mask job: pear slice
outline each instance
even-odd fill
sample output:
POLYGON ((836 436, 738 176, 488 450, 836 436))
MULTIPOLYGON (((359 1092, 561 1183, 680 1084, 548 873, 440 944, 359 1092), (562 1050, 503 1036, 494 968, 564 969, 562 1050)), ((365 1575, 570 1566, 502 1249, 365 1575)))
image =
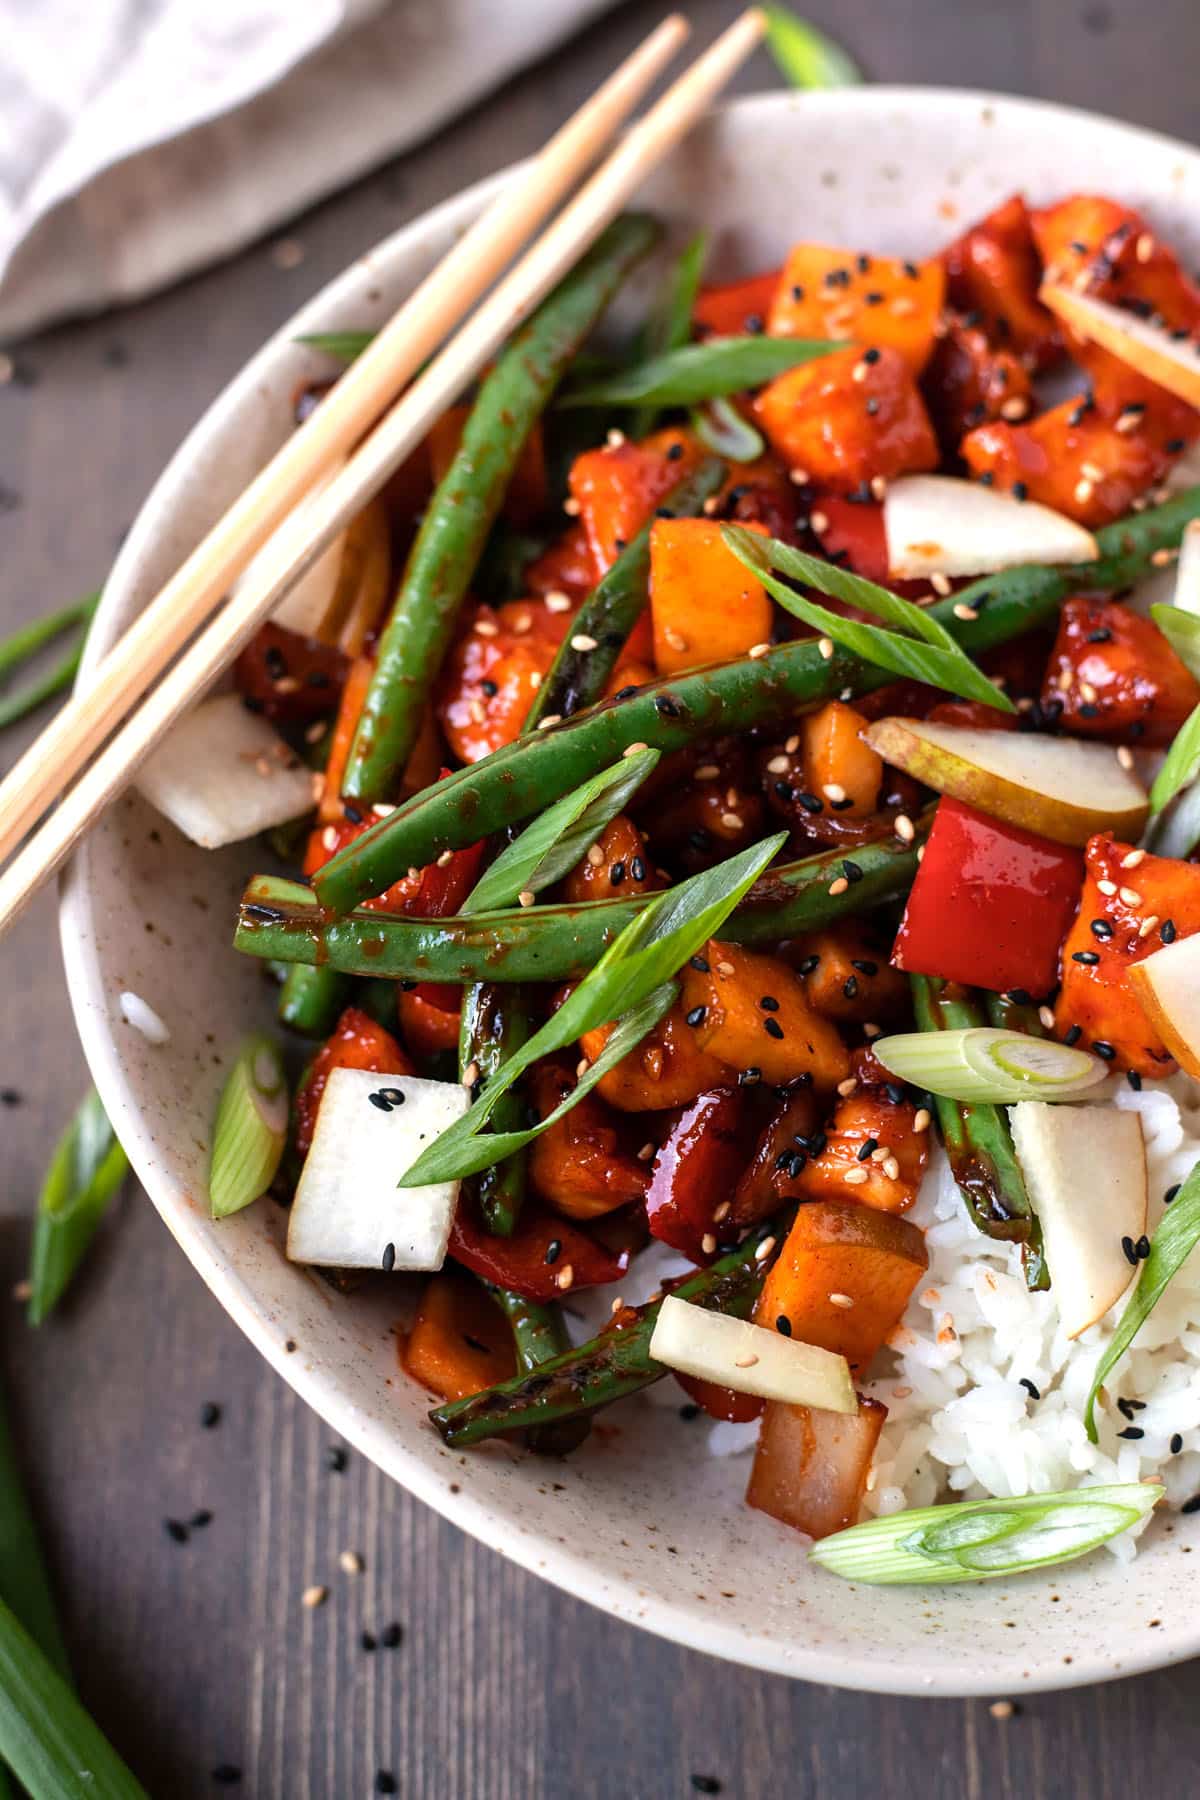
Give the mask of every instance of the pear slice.
POLYGON ((1009 1110, 1013 1140, 1031 1202, 1042 1228, 1053 1293, 1067 1337, 1076 1338, 1105 1315, 1127 1289, 1137 1270, 1124 1245, 1135 1245, 1145 1232, 1147 1216, 1147 1174, 1140 1116, 1111 1105, 1068 1106, 1022 1101, 1009 1110))
POLYGON ((1061 843, 1082 846, 1096 832, 1111 828, 1119 838, 1136 842, 1148 815, 1148 795, 1135 773, 1124 768, 1111 747, 1062 738, 940 724, 900 717, 888 717, 874 722, 861 736, 887 762, 929 786, 1003 820, 1061 843))
POLYGON ((1200 345, 1194 337, 1177 338, 1161 326, 1107 302, 1058 284, 1046 283, 1040 290, 1040 300, 1074 331, 1095 342, 1142 375, 1192 405, 1200 407, 1200 345))
POLYGON ((939 573, 954 577, 986 574, 1029 563, 1060 565, 1096 560, 1099 551, 1094 536, 1073 520, 1045 505, 1016 499, 1012 494, 960 478, 935 475, 904 476, 890 483, 882 506, 890 573, 897 578, 920 579, 939 573))
POLYGON ((662 1302, 649 1347, 652 1359, 692 1377, 772 1400, 853 1415, 859 1407, 846 1358, 747 1321, 711 1311, 669 1294, 662 1302))
POLYGON ((1141 1006, 1171 1054, 1185 1071, 1200 1081, 1200 933, 1178 940, 1129 967, 1127 976, 1141 1006))

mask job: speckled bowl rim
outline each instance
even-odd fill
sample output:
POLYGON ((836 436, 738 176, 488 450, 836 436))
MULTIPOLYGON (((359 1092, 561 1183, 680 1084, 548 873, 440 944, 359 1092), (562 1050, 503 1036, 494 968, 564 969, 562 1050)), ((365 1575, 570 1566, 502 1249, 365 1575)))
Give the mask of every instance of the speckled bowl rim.
MULTIPOLYGON (((344 1440, 456 1526, 577 1598, 691 1649, 768 1672, 858 1690, 929 1697, 966 1697, 997 1692, 995 1672, 940 1664, 935 1644, 918 1647, 902 1666, 886 1667, 873 1657, 842 1654, 832 1664, 827 1649, 792 1647, 785 1659, 777 1644, 708 1615, 700 1628, 694 1608, 654 1598, 646 1608, 633 1579, 620 1584, 597 1574, 586 1555, 551 1540, 515 1535, 491 1506, 453 1488, 409 1451, 385 1453, 369 1420, 361 1420, 320 1365, 287 1353, 280 1336, 209 1243, 195 1231, 192 1204, 159 1172, 146 1123, 126 1096, 119 1046, 104 1022, 105 997, 91 928, 94 924, 86 844, 63 877, 60 923, 65 968, 79 1035, 96 1086, 154 1206, 214 1296, 275 1370, 344 1440)), ((390 258, 432 230, 461 230, 520 164, 482 180, 411 221, 352 263, 285 323, 218 396, 180 445, 153 487, 129 532, 109 578, 83 660, 83 681, 112 639, 113 620, 148 551, 164 531, 193 461, 233 422, 281 353, 299 334, 319 329, 334 306, 360 293, 365 275, 385 273, 390 258)), ((804 95, 803 104, 817 123, 826 109, 872 114, 899 105, 961 109, 964 120, 988 107, 1026 113, 1038 133, 1087 125, 1195 163, 1197 151, 1177 140, 1081 109, 981 90, 893 86, 804 95)), ((1069 1668, 1057 1657, 1041 1660, 1036 1640, 1031 1646, 1021 1691, 1069 1688, 1154 1670, 1200 1653, 1200 1613, 1194 1628, 1160 1636, 1115 1657, 1112 1645, 1081 1644, 1069 1668)), ((722 111, 789 109, 798 97, 785 91, 732 100, 722 111)), ((887 1592, 878 1590, 882 1617, 887 1592)))

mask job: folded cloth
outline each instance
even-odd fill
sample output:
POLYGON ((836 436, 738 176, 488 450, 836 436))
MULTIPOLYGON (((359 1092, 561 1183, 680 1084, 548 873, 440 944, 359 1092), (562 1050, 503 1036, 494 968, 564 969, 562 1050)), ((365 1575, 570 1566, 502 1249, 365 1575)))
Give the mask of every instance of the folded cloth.
POLYGON ((0 0, 0 340, 11 339, 66 315, 93 312, 133 299, 230 253, 429 133, 605 9, 613 0, 35 0, 0 0))

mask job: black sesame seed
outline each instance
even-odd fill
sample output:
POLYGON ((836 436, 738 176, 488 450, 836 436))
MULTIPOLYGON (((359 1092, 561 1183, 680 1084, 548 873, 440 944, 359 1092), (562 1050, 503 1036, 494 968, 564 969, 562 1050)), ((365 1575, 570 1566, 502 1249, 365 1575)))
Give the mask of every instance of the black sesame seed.
POLYGON ((269 645, 264 653, 263 660, 268 673, 273 680, 278 680, 287 675, 287 662, 281 650, 276 645, 269 645))
POLYGON ((1116 1403, 1118 1409, 1122 1415, 1127 1420, 1132 1420, 1135 1415, 1135 1407, 1131 1401, 1123 1397, 1118 1397, 1116 1403))
MULTIPOLYGON (((13 1108, 22 1104, 22 1096, 18 1090, 10 1087, 0 1088, 0 1103, 8 1108, 13 1108)), ((274 917, 282 917, 282 914, 277 914, 275 909, 271 908, 257 909, 269 913, 274 917)), ((248 915, 256 909, 248 907, 244 909, 248 915)))
POLYGON ((815 815, 823 812, 823 802, 821 798, 808 791, 800 791, 795 797, 799 805, 809 814, 815 815))
POLYGON ((778 1040, 782 1040, 785 1034, 777 1020, 772 1017, 767 1017, 763 1022, 764 1028, 767 1034, 778 1040))
POLYGON ((859 989, 858 980, 856 976, 852 975, 844 982, 842 991, 844 997, 848 1000, 853 1000, 857 996, 859 989))
POLYGON ((1040 1391, 1034 1382, 1028 1378, 1020 1378, 1020 1385, 1026 1389, 1032 1399, 1036 1401, 1041 1399, 1040 1391))
POLYGON ((693 1773, 690 1778, 692 1787, 696 1792, 707 1795, 715 1795, 721 1793, 721 1784, 718 1779, 710 1775, 693 1773))
POLYGON ((624 882, 627 872, 627 865, 622 859, 611 865, 608 873, 610 885, 615 887, 620 885, 624 882))
POLYGON ((1151 1244, 1147 1235, 1142 1234, 1136 1242, 1134 1247, 1138 1261, 1148 1260, 1151 1252, 1151 1244))
POLYGON ((1181 1184, 1175 1184, 1164 1193, 1163 1200, 1164 1206, 1170 1205, 1176 1198, 1180 1190, 1181 1184))
POLYGON ((1167 918, 1160 927, 1160 936, 1163 944, 1169 944, 1175 941, 1177 936, 1177 928, 1173 920, 1167 918))
POLYGON ((617 691, 613 698, 618 701, 628 699, 637 693, 638 689, 636 685, 629 685, 617 691))
POLYGON ((919 270, 916 264, 906 259, 902 264, 903 269, 906 276, 914 280, 919 278, 919 270))
POLYGON ((746 315, 743 322, 745 332, 752 335, 761 335, 765 329, 765 322, 761 314, 752 313, 746 315))
POLYGON ((865 959, 851 959, 851 966, 858 971, 868 977, 874 977, 878 972, 878 963, 865 959))
POLYGON ((799 284, 793 284, 791 290, 791 295, 792 299, 795 303, 799 303, 803 302, 805 295, 805 290, 803 286, 799 284))
POLYGON ((382 1090, 371 1093, 368 1097, 369 1103, 384 1113, 389 1113, 393 1110, 391 1101, 386 1096, 382 1090))
POLYGON ((219 1422, 221 1418, 221 1408, 217 1403, 209 1401, 204 1404, 200 1413, 200 1423, 203 1429, 213 1429, 219 1422))
POLYGON ((168 1518, 164 1520, 164 1528, 169 1538, 175 1543, 182 1544, 188 1541, 189 1533, 187 1525, 180 1520, 168 1518))
POLYGON ((393 1773, 385 1769, 378 1769, 375 1780, 375 1790, 378 1795, 393 1796, 398 1795, 399 1789, 397 1780, 393 1773))
POLYGON ((344 1448, 335 1445, 328 1448, 325 1458, 326 1466, 330 1472, 341 1473, 346 1470, 348 1463, 348 1454, 344 1448))
POLYGON ((1144 1438, 1145 1434, 1144 1429, 1134 1425, 1130 1425, 1125 1427, 1116 1434, 1119 1438, 1131 1440, 1139 1440, 1144 1438))
POLYGON ((656 698, 654 703, 656 712, 663 718, 678 718, 682 712, 678 703, 668 695, 661 695, 656 698))
POLYGON ((764 995, 760 997, 759 1005, 761 1010, 769 1012, 775 1012, 779 1010, 779 1002, 773 995, 764 995))
POLYGON ((667 460, 673 462, 680 460, 684 453, 684 447, 682 443, 678 442, 673 442, 667 450, 666 455, 667 460))
POLYGON ((1087 642, 1093 644, 1105 643, 1111 641, 1113 634, 1109 628, 1099 628, 1090 632, 1087 637, 1087 642))
POLYGON ((678 1410, 680 1419, 690 1422, 699 1417, 702 1409, 695 1403, 689 1402, 680 1406, 678 1410))
POLYGON ((1115 1059, 1116 1051, 1113 1045, 1105 1040, 1093 1040, 1092 1050, 1104 1060, 1111 1061, 1115 1059))
POLYGON ((544 1262, 548 1265, 553 1265, 561 1254, 562 1246, 562 1241, 556 1238, 549 1241, 544 1252, 544 1262))
POLYGON ((710 973, 710 963, 702 956, 697 954, 689 958, 689 966, 701 973, 710 973))
POLYGON ((386 1626, 380 1635, 380 1643, 384 1648, 391 1649, 399 1647, 403 1640, 403 1627, 397 1622, 392 1622, 386 1626))
POLYGON ((1125 1235, 1121 1240, 1122 1251, 1127 1261, 1135 1267, 1139 1260, 1138 1254, 1131 1236, 1125 1235))
POLYGON ((1097 965, 1100 960, 1099 954, 1090 950, 1072 952, 1072 960, 1077 963, 1087 965, 1097 965))
POLYGON ((688 844, 696 851, 704 852, 711 848, 711 836, 704 828, 697 828, 689 834, 688 844))
POLYGON ((364 815, 361 811, 350 803, 343 801, 343 813, 348 822, 355 824, 359 824, 363 822, 364 815))
POLYGON ((739 1072, 738 1079, 738 1085, 754 1085, 761 1081, 762 1077, 761 1067, 751 1066, 739 1072))
POLYGON ((633 879, 640 882, 646 879, 646 867, 643 859, 639 856, 635 856, 630 862, 630 872, 633 879))
POLYGON ((867 399, 865 409, 868 416, 876 416, 879 410, 880 404, 878 397, 872 396, 867 399))
POLYGON ((848 859, 844 859, 842 865, 842 872, 848 882, 852 884, 860 881, 863 877, 863 871, 858 864, 848 859))
POLYGON ((498 685, 492 678, 484 678, 480 683, 481 692, 488 698, 495 697, 499 690, 498 685))
POLYGON ((392 1107, 406 1103, 406 1097, 403 1091, 394 1087, 377 1090, 392 1107))
POLYGON ((402 992, 410 992, 415 991, 419 984, 417 980, 413 978, 404 978, 399 981, 398 986, 402 992))
POLYGON ((1015 499, 1022 502, 1028 498, 1028 487, 1026 483, 1021 480, 1013 484, 1011 491, 1015 499))
POLYGON ((1138 1071, 1130 1069, 1126 1073, 1126 1077, 1129 1087, 1134 1091, 1140 1091, 1142 1087, 1142 1077, 1138 1071))
POLYGON ((857 1153, 857 1161, 864 1162, 869 1160, 874 1152, 878 1147, 878 1140, 873 1137, 867 1137, 863 1142, 857 1153))
POLYGON ((1113 926, 1106 920, 1102 918, 1095 918, 1090 923, 1090 927, 1093 934, 1099 941, 1108 941, 1114 936, 1113 926))
POLYGON ((1189 1515, 1200 1511, 1200 1494, 1196 1494, 1183 1503, 1180 1509, 1182 1514, 1189 1515))
POLYGON ((211 1780, 216 1786, 229 1787, 240 1784, 242 1777, 242 1770, 234 1764, 222 1763, 213 1768, 211 1772, 211 1780))
POLYGON ((707 1005, 701 1004, 688 1011, 685 1016, 686 1023, 690 1026, 697 1027, 704 1022, 707 1012, 707 1005))
POLYGON ((1183 1439, 1181 1434, 1176 1433, 1171 1436, 1169 1447, 1171 1454, 1177 1455, 1182 1451, 1183 1445, 1183 1439))
POLYGON ((869 347, 863 353, 862 361, 870 365, 875 365, 880 359, 881 353, 879 349, 874 347, 869 347))
POLYGON ((1007 991, 1005 997, 1011 1004, 1022 1006, 1031 1004, 1031 997, 1027 990, 1020 988, 1014 988, 1007 991))
POLYGON ((373 1653, 377 1648, 377 1640, 374 1634, 367 1630, 363 1630, 360 1634, 359 1643, 362 1650, 367 1653, 373 1653))
POLYGON ((821 960, 820 955, 814 953, 805 957, 798 965, 798 973, 805 976, 815 971, 821 960))
POLYGON ((1086 702, 1079 705, 1077 711, 1079 717, 1088 719, 1095 718, 1100 716, 1100 708, 1096 703, 1086 702))
POLYGON ((382 1271, 390 1273, 394 1269, 396 1257, 396 1251, 394 1242, 389 1242, 385 1247, 382 1256, 381 1263, 382 1271))
POLYGON ((905 1090, 902 1084, 895 1083, 885 1083, 884 1092, 891 1103, 896 1106, 904 1102, 905 1096, 905 1090))
POLYGON ((1064 1037, 1064 1041, 1068 1046, 1072 1046, 1077 1043, 1082 1035, 1082 1028, 1077 1024, 1070 1027, 1064 1037))

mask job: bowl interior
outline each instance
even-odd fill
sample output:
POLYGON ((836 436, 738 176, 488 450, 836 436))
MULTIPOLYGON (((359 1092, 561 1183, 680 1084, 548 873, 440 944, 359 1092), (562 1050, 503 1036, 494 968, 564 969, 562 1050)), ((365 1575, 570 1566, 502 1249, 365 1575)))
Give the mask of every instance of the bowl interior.
MULTIPOLYGON (((266 1203, 216 1227, 206 1215, 206 1148, 225 1055, 251 1025, 273 1022, 273 990, 229 949, 236 897, 262 855, 252 844, 214 855, 191 847, 134 795, 125 796, 87 841, 66 879, 62 931, 72 1001, 95 1081, 152 1200, 196 1268, 259 1349, 338 1432, 424 1500, 491 1545, 610 1612, 722 1656, 826 1682, 899 1692, 962 1694, 1089 1681, 1158 1665, 1200 1650, 1195 1579, 1181 1557, 1200 1520, 1156 1530, 1131 1573, 1102 1553, 1054 1578, 925 1590, 857 1589, 808 1568, 795 1536, 742 1504, 747 1462, 707 1456, 704 1431, 649 1400, 633 1401, 573 1459, 554 1467, 502 1445, 465 1456, 446 1451, 425 1423, 426 1396, 398 1372, 394 1329, 405 1305, 400 1281, 347 1297, 288 1264, 281 1253, 284 1215, 266 1203), (120 1018, 121 991, 141 994, 170 1026, 170 1042, 154 1048, 120 1018)), ((773 266, 797 237, 919 256, 1019 187, 1038 202, 1081 189, 1110 192, 1139 207, 1193 259, 1200 254, 1200 156, 1171 141, 1060 108, 980 94, 868 89, 753 97, 712 116, 649 184, 644 201, 667 220, 675 244, 702 223, 712 234, 711 270, 718 278, 773 266)), ((92 665, 290 428, 290 394, 319 361, 293 340, 303 331, 368 326, 384 318, 482 206, 494 184, 486 182, 406 228, 354 264, 256 357, 202 420, 162 476, 125 543, 91 636, 92 665)), ((651 268, 622 296, 616 322, 636 320, 655 277, 651 268)))

